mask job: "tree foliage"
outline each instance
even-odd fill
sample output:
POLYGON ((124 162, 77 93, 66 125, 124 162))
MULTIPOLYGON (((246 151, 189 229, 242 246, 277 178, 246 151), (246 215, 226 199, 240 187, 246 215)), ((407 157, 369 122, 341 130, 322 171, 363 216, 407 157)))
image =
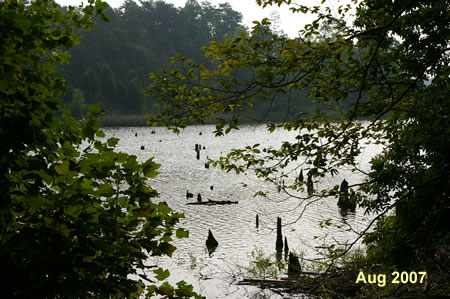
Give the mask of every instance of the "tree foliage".
MULTIPOLYGON (((107 20, 104 14, 107 4, 99 0, 90 2, 86 7, 69 7, 64 13, 53 0, 36 0, 28 4, 15 0, 0 1, 0 137, 2 141, 0 145, 0 260, 2 276, 0 287, 2 295, 11 298, 106 297, 138 297, 143 294, 185 297, 196 295, 190 286, 181 281, 175 288, 166 283, 147 286, 129 274, 140 274, 142 278, 148 279, 144 271, 149 271, 148 256, 171 255, 176 248, 170 244, 175 229, 177 237, 187 237, 187 232, 175 226, 183 215, 172 211, 165 203, 156 203, 157 192, 148 185, 156 175, 159 165, 151 159, 141 163, 134 156, 113 151, 119 139, 111 138, 105 140, 96 118, 101 112, 97 106, 91 106, 89 114, 83 122, 77 122, 66 110, 60 120, 56 114, 65 90, 65 79, 54 71, 57 63, 68 63, 70 58, 67 49, 79 42, 80 36, 73 33, 75 28, 90 29, 94 26, 93 17, 107 20)), ((151 276, 162 281, 168 276, 167 272, 157 268, 151 276)))
POLYGON ((368 213, 376 215, 375 219, 360 235, 368 246, 369 257, 375 262, 393 265, 408 266, 425 260, 440 250, 448 250, 450 216, 449 203, 450 185, 449 52, 449 2, 445 0, 426 1, 416 0, 389 1, 379 0, 356 1, 334 8, 321 5, 312 7, 291 4, 290 0, 257 0, 259 5, 288 5, 294 13, 313 13, 318 18, 299 32, 299 37, 292 39, 271 33, 269 20, 256 21, 251 33, 221 42, 213 42, 202 49, 213 65, 199 64, 183 56, 174 56, 173 61, 179 68, 150 74, 151 83, 147 91, 156 96, 164 103, 161 115, 149 117, 149 123, 166 125, 176 132, 190 123, 214 119, 218 122, 216 134, 221 135, 238 128, 241 112, 260 100, 270 103, 276 102, 280 95, 287 95, 289 104, 286 113, 292 115, 293 120, 280 123, 269 123, 266 128, 272 132, 278 129, 299 132, 294 142, 285 142, 278 148, 270 148, 264 151, 257 145, 235 150, 213 163, 228 171, 242 172, 251 170, 261 178, 274 183, 286 194, 308 202, 318 198, 338 199, 340 195, 351 194, 351 200, 368 213), (347 190, 340 190, 339 185, 328 187, 320 182, 338 174, 345 168, 360 174, 361 181, 350 181, 347 190), (306 92, 311 102, 320 104, 322 108, 314 113, 297 113, 290 109, 301 101, 294 96, 296 91, 306 92), (383 147, 382 152, 371 159, 369 172, 361 170, 358 158, 366 144, 377 144, 383 147), (307 179, 295 179, 302 168, 306 172, 310 185, 320 186, 305 195, 307 179), (325 37, 320 31, 321 26, 334 33, 325 37), (372 233, 368 231, 376 224, 372 233))

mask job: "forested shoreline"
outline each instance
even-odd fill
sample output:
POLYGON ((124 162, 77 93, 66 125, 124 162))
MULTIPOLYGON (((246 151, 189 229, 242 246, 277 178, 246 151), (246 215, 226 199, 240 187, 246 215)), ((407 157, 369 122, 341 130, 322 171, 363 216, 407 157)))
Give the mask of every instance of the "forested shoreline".
MULTIPOLYGON (((129 0, 117 9, 109 8, 105 14, 112 22, 98 22, 91 32, 83 32, 80 44, 72 48, 69 53, 72 57, 70 65, 64 65, 61 69, 67 81, 68 89, 64 102, 77 118, 87 111, 87 105, 99 103, 108 115, 142 115, 159 111, 159 105, 153 97, 143 94, 142 90, 148 86, 148 73, 171 69, 171 57, 179 53, 193 58, 198 62, 207 62, 199 48, 208 45, 211 40, 221 41, 247 29, 241 24, 242 15, 226 3, 215 6, 208 2, 200 4, 195 1, 187 1, 184 7, 178 8, 163 1, 143 1, 139 3, 129 0)), ((128 117, 124 122, 130 122, 128 117)))
MULTIPOLYGON (((145 125, 144 115, 157 114, 161 111, 161 103, 154 97, 142 92, 149 84, 149 73, 156 73, 168 69, 173 69, 172 58, 178 55, 188 57, 197 63, 212 64, 200 49, 214 42, 220 42, 243 34, 247 35, 251 34, 251 30, 242 24, 242 15, 226 3, 215 6, 208 2, 187 1, 184 7, 179 8, 163 1, 144 1, 137 3, 132 0, 128 0, 119 8, 110 8, 104 13, 112 22, 99 22, 91 31, 83 32, 80 44, 73 47, 69 52, 71 56, 71 63, 59 67, 67 82, 67 93, 63 100, 65 105, 77 119, 86 113, 88 104, 100 104, 106 113, 100 120, 104 126, 130 125, 134 126, 145 125)), ((278 93, 276 102, 257 102, 252 109, 244 109, 242 120, 248 123, 264 121, 282 121, 291 118, 297 112, 312 112, 320 106, 309 102, 306 98, 307 92, 298 92, 288 95, 278 93), (295 104, 290 103, 295 97, 295 104)), ((273 34, 284 34, 267 27, 264 39, 270 39, 273 34)), ((241 75, 246 79, 251 78, 251 73, 241 75)))

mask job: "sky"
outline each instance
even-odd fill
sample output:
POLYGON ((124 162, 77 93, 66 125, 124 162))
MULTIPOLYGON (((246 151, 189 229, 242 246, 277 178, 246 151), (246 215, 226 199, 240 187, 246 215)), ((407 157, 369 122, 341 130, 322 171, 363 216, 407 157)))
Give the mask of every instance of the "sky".
MULTIPOLYGON (((243 23, 250 28, 252 27, 252 20, 260 20, 266 17, 270 19, 271 14, 275 11, 279 13, 280 17, 280 23, 278 27, 291 37, 296 37, 298 30, 302 29, 304 25, 313 21, 313 18, 310 18, 302 14, 294 14, 285 6, 280 7, 276 6, 269 6, 263 9, 256 4, 255 0, 210 0, 208 1, 214 5, 219 5, 217 4, 227 2, 232 6, 234 10, 241 12, 243 16, 243 23)), ((77 5, 82 2, 82 0, 56 0, 59 4, 67 6, 68 5, 77 5)), ((106 0, 111 7, 116 8, 120 7, 125 0, 106 0)), ((165 0, 165 2, 174 4, 177 7, 183 7, 187 0, 165 0)), ((314 4, 318 2, 317 0, 308 0, 307 4, 314 4)), ((83 2, 87 4, 87 0, 84 0, 83 2)), ((197 0, 200 3, 204 0, 197 0)), ((307 2, 300 0, 302 3, 307 2)))

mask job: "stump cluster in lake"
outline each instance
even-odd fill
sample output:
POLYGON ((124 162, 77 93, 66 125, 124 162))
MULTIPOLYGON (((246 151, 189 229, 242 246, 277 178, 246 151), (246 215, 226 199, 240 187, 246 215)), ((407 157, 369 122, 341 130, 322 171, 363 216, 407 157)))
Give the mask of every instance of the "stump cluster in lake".
MULTIPOLYGON (((289 251, 288 241, 286 235, 284 238, 284 243, 283 245, 282 226, 282 221, 281 217, 277 217, 277 226, 276 251, 276 256, 278 261, 281 261, 283 250, 284 247, 284 256, 288 263, 288 276, 297 275, 301 274, 301 268, 299 260, 293 253, 289 251)), ((258 217, 256 221, 259 221, 258 217)))

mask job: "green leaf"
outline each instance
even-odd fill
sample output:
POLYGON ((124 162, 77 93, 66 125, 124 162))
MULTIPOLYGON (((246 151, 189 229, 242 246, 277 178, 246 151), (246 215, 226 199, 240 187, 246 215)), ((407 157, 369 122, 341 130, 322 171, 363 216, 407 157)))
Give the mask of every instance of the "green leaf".
POLYGON ((160 173, 155 169, 159 169, 161 165, 156 163, 152 161, 154 159, 152 158, 144 162, 142 170, 143 174, 147 177, 154 178, 160 173))
POLYGON ((29 198, 29 202, 30 206, 33 210, 37 210, 41 208, 44 204, 48 203, 48 200, 40 196, 34 196, 29 198))
POLYGON ((63 160, 62 163, 56 166, 55 165, 55 170, 58 174, 63 176, 67 176, 71 173, 69 169, 69 165, 70 165, 68 160, 63 160))
POLYGON ((110 147, 115 147, 118 143, 120 140, 120 139, 113 137, 109 138, 108 137, 107 144, 110 147))
POLYGON ((189 237, 189 233, 188 231, 181 228, 178 228, 176 231, 176 237, 179 238, 187 238, 189 237))
POLYGON ((68 64, 70 63, 71 55, 66 51, 62 52, 61 51, 58 55, 59 59, 61 64, 68 64))
POLYGON ((20 29, 24 34, 28 32, 30 27, 31 27, 32 22, 25 16, 24 15, 11 12, 9 15, 12 20, 15 27, 20 29))
POLYGON ((155 277, 157 280, 162 281, 166 279, 170 276, 170 272, 167 270, 161 269, 163 268, 159 268, 155 270, 152 271, 156 274, 155 277))
POLYGON ((105 137, 105 133, 101 130, 99 130, 98 132, 97 130, 96 136, 101 137, 101 138, 105 137))
POLYGON ((176 249, 176 247, 171 244, 166 242, 162 242, 160 245, 161 252, 171 257, 173 253, 176 249))

